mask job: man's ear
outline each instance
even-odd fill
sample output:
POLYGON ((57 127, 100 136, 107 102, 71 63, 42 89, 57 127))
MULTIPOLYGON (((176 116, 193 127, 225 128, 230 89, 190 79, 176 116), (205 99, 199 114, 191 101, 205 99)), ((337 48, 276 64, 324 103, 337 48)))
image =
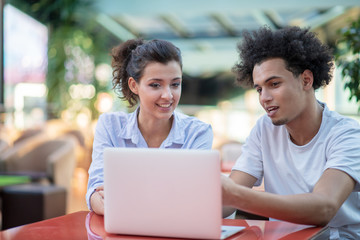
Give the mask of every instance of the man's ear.
POLYGON ((313 80, 314 82, 313 74, 310 70, 306 69, 301 75, 303 83, 304 90, 308 90, 312 88, 313 86, 313 80))
POLYGON ((133 77, 129 77, 128 81, 128 85, 130 89, 134 94, 138 95, 138 85, 136 81, 133 77))

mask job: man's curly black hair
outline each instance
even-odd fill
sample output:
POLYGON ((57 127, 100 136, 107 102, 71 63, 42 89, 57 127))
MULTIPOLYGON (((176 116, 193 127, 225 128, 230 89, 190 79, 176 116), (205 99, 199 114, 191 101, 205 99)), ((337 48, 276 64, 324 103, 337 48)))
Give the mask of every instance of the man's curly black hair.
POLYGON ((265 26, 257 30, 251 32, 245 31, 243 35, 243 40, 238 45, 238 49, 240 56, 240 62, 234 66, 232 70, 236 75, 236 79, 239 84, 245 86, 253 86, 253 80, 252 73, 255 65, 272 58, 282 58, 285 62, 286 68, 296 76, 302 73, 307 69, 311 71, 314 77, 313 88, 317 89, 328 84, 332 80, 333 56, 330 50, 326 45, 322 44, 313 32, 310 32, 308 28, 302 29, 299 27, 286 27, 282 29, 273 31, 269 27, 265 26))

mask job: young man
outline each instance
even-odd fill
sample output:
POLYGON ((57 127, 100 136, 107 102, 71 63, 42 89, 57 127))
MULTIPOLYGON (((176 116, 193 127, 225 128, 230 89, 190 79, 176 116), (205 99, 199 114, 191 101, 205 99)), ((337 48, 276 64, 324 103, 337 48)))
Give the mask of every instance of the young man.
POLYGON ((294 27, 288 27, 275 32, 264 26, 257 31, 244 33, 243 43, 239 44, 240 62, 233 68, 239 83, 253 86, 259 94, 259 101, 267 114, 259 119, 243 147, 242 154, 237 161, 229 177, 222 177, 223 197, 224 215, 228 215, 237 209, 272 218, 297 223, 323 226, 328 225, 330 229, 330 239, 360 239, 360 127, 358 122, 329 110, 325 103, 318 101, 315 96, 315 90, 328 84, 332 78, 333 58, 329 49, 320 42, 311 31, 294 27), (256 191, 249 188, 260 183, 264 179, 265 192, 256 191))

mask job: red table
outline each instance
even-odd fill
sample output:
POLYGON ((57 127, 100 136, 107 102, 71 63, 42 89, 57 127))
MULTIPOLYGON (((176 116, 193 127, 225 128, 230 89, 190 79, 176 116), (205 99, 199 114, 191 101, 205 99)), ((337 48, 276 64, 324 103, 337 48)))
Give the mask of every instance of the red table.
MULTIPOLYGON (((103 217, 87 211, 78 212, 59 217, 6 230, 0 232, 0 240, 15 240, 20 239, 35 240, 42 240, 46 239, 53 240, 62 240, 77 239, 96 240, 105 239, 109 240, 116 239, 136 239, 140 240, 153 239, 159 239, 166 240, 175 238, 158 238, 135 236, 130 236, 107 234, 104 229, 104 221, 103 217)), ((328 231, 322 228, 303 225, 294 224, 286 222, 276 221, 244 220, 238 219, 223 219, 223 225, 244 226, 247 228, 227 239, 230 240, 256 239, 267 240, 281 239, 283 240, 310 239, 318 239, 328 235, 328 231)))

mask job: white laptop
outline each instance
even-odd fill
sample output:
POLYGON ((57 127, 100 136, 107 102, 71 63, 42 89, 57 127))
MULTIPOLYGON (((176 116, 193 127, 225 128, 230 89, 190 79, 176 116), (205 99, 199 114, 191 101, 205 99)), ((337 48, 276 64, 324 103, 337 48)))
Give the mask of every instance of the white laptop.
POLYGON ((223 239, 241 231, 244 227, 221 226, 222 222, 222 211, 221 196, 220 163, 219 152, 215 150, 154 149, 140 148, 107 148, 104 152, 104 203, 105 207, 104 218, 105 230, 109 233, 131 235, 138 235, 166 237, 206 239, 223 239))

